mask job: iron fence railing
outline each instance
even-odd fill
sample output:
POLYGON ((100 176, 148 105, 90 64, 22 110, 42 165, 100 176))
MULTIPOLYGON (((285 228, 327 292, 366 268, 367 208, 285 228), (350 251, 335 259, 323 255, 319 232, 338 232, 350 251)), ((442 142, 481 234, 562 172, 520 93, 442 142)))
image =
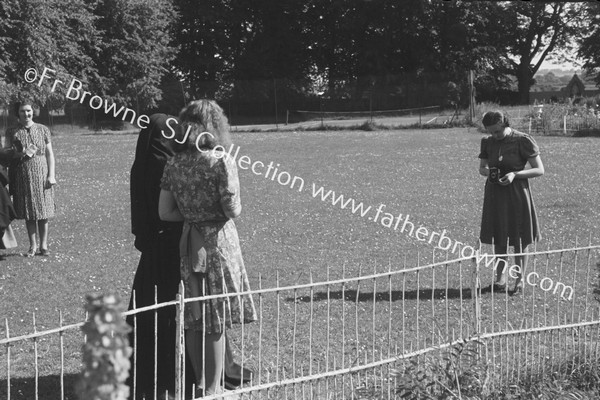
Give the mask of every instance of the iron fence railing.
MULTIPOLYGON (((240 389, 228 393, 254 399, 332 399, 359 398, 362 392, 376 392, 379 398, 395 398, 396 378, 391 375, 391 370, 402 370, 404 363, 423 354, 438 352, 460 341, 476 340, 483 343, 478 355, 490 363, 491 388, 505 385, 527 373, 543 374, 556 367, 550 362, 570 354, 579 354, 582 363, 599 357, 600 312, 595 264, 600 246, 591 244, 567 249, 530 252, 523 294, 487 292, 486 287, 494 280, 493 258, 476 260, 471 258, 434 260, 426 265, 374 266, 356 276, 347 276, 344 267, 327 269, 328 280, 314 283, 311 275, 307 282, 289 286, 264 287, 260 277, 256 289, 251 292, 260 318, 255 323, 233 327, 228 333, 237 362, 254 371, 253 380, 240 389)), ((68 386, 80 368, 80 349, 85 339, 80 332, 83 322, 65 326, 59 314, 58 327, 38 332, 34 318, 31 334, 12 336, 6 320, 4 324, 4 337, 0 340, 0 399, 73 399, 68 386)), ((181 323, 184 303, 205 302, 211 298, 239 296, 231 294, 186 298, 181 293, 172 301, 135 309, 124 314, 135 316, 173 308, 178 316, 176 357, 177 361, 172 370, 177 380, 174 396, 179 399, 184 397, 184 329, 181 323)), ((222 394, 204 398, 221 398, 222 394)))

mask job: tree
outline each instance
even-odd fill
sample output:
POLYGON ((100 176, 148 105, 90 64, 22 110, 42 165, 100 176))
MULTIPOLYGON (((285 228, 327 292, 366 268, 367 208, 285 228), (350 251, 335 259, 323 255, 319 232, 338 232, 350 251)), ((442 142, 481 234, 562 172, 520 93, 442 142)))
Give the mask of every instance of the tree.
POLYGON ((596 84, 600 87, 600 3, 587 3, 585 9, 585 14, 588 19, 589 23, 583 31, 583 35, 579 42, 580 46, 578 53, 578 56, 584 60, 584 67, 589 75, 592 75, 596 84))
POLYGON ((464 100, 470 99, 467 75, 468 71, 474 71, 475 79, 475 85, 480 95, 493 97, 499 90, 507 89, 510 82, 504 71, 508 68, 505 58, 498 57, 497 39, 502 33, 503 28, 496 23, 496 16, 499 12, 498 5, 493 2, 476 2, 458 1, 450 3, 442 2, 431 2, 425 23, 431 31, 432 35, 431 39, 432 43, 428 58, 424 64, 430 68, 433 73, 443 77, 449 82, 456 82, 460 84, 460 91, 464 100))
POLYGON ((111 99, 121 105, 129 105, 135 108, 138 114, 142 111, 156 107, 161 97, 160 83, 176 51, 171 46, 171 36, 170 31, 174 22, 175 14, 170 2, 166 0, 100 0, 94 10, 96 17, 96 28, 100 33, 100 41, 94 51, 94 58, 97 68, 97 73, 89 84, 98 94, 111 99))
POLYGON ((49 0, 45 1, 25 0, 0 0, 0 50, 2 54, 0 65, 0 76, 2 83, 5 102, 10 102, 21 96, 27 96, 43 106, 50 100, 57 104, 64 104, 64 93, 52 92, 49 83, 41 86, 25 81, 24 74, 27 69, 36 68, 41 73, 45 67, 53 69, 63 76, 74 76, 84 80, 95 73, 94 64, 88 52, 97 37, 93 24, 93 18, 90 5, 83 0, 49 0))
POLYGON ((236 20, 235 26, 243 26, 245 29, 236 29, 231 32, 232 54, 231 63, 224 73, 225 80, 232 84, 231 95, 237 99, 249 100, 270 99, 275 97, 275 88, 280 96, 293 97, 305 93, 310 84, 311 61, 309 55, 310 40, 303 33, 306 26, 303 14, 304 4, 294 0, 282 0, 275 2, 268 0, 257 0, 251 2, 239 1, 232 4, 231 15, 244 16, 244 20, 236 20))
POLYGON ((102 97, 134 107, 139 111, 155 106, 161 95, 159 85, 166 66, 173 56, 168 29, 174 16, 169 0, 0 0, 0 49, 2 56, 0 67, 1 88, 6 103, 22 96, 30 97, 42 106, 42 111, 52 108, 61 108, 65 103, 67 86, 74 78, 83 83, 84 89, 102 97), (39 76, 46 67, 54 70, 41 86, 34 82, 25 82, 24 73, 30 68, 36 68, 39 76), (53 78, 61 79, 64 86, 52 91, 53 78))
POLYGON ((172 45, 178 49, 174 63, 174 67, 188 86, 191 96, 195 98, 204 97, 210 97, 214 98, 222 86, 222 75, 224 70, 231 67, 231 62, 233 55, 231 49, 233 39, 232 32, 235 26, 239 31, 245 28, 245 20, 243 15, 235 15, 231 13, 231 3, 235 0, 173 0, 174 6, 178 16, 175 26, 175 32, 172 45))
POLYGON ((514 75, 517 79, 520 103, 529 104, 529 89, 535 82, 533 78, 545 59, 551 55, 557 53, 558 49, 568 47, 569 42, 576 33, 582 23, 580 11, 581 3, 551 2, 519 2, 502 2, 497 4, 502 10, 496 10, 497 25, 502 28, 496 39, 498 55, 506 61, 509 66, 503 73, 514 75))

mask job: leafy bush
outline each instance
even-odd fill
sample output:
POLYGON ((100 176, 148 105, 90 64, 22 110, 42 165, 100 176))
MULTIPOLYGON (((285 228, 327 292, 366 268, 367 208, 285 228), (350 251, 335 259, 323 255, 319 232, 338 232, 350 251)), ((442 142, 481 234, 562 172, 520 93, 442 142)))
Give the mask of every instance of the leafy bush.
POLYGON ((593 98, 577 103, 579 104, 561 103, 546 104, 541 107, 542 113, 534 111, 530 115, 532 122, 532 132, 544 135, 552 135, 585 136, 591 134, 587 132, 593 132, 600 129, 600 116, 596 107, 597 102, 593 98))
POLYGON ((486 395, 489 391, 488 385, 489 373, 487 365, 479 360, 477 349, 474 345, 484 345, 480 341, 466 339, 460 342, 443 352, 438 356, 427 355, 410 359, 408 366, 403 371, 397 370, 392 371, 392 375, 398 378, 398 385, 395 392, 405 399, 438 399, 442 400, 459 398, 464 399, 479 399, 478 395, 486 395))
POLYGON ((482 358, 478 356, 478 351, 484 344, 476 340, 465 339, 447 350, 434 355, 428 354, 410 359, 407 366, 402 370, 393 370, 391 375, 397 378, 396 392, 403 399, 447 400, 452 399, 475 400, 507 400, 530 399, 550 400, 565 399, 579 400, 600 398, 600 359, 590 359, 581 354, 574 354, 559 361, 553 360, 547 363, 544 374, 535 374, 530 370, 518 381, 503 383, 493 372, 493 368, 482 358), (491 390, 492 385, 497 389, 491 390))

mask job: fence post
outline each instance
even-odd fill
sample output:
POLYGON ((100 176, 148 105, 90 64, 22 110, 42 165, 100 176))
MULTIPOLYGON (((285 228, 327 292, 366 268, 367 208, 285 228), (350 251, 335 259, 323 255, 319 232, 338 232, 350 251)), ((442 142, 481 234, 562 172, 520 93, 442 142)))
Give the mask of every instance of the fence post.
POLYGON ((473 319, 475 333, 478 334, 481 332, 480 298, 479 293, 480 286, 479 269, 479 263, 477 263, 476 258, 472 258, 473 266, 472 272, 471 292, 471 296, 473 300, 474 320, 473 319))
POLYGON ((185 338, 184 323, 184 290, 183 281, 180 282, 179 292, 176 296, 177 301, 176 308, 176 332, 175 355, 175 400, 184 400, 185 392, 184 384, 185 380, 185 375, 184 377, 185 370, 184 365, 185 359, 184 355, 185 349, 184 336, 185 338))
POLYGON ((566 136, 567 132, 567 129, 566 114, 563 118, 563 132, 566 136))

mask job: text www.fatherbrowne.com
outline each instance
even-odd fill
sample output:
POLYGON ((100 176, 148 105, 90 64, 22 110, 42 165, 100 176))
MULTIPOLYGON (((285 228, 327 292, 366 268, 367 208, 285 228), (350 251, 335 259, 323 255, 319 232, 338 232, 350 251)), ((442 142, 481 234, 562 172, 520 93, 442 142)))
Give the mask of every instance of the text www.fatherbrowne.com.
MULTIPOLYGON (((369 215, 368 219, 383 226, 406 234, 419 241, 426 242, 438 249, 456 254, 465 259, 474 259, 478 265, 485 260, 485 267, 492 267, 495 271, 500 268, 503 270, 508 269, 508 275, 515 280, 520 272, 520 267, 516 265, 509 266, 507 261, 502 257, 485 253, 471 246, 449 238, 445 229, 441 233, 428 229, 422 225, 417 227, 410 219, 410 215, 400 213, 396 215, 385 211, 387 205, 381 204, 375 209, 370 206, 365 206, 363 202, 357 202, 354 198, 348 197, 312 183, 310 188, 312 197, 350 211, 351 213, 364 217, 369 215)), ((250 170, 254 174, 301 192, 305 189, 305 182, 303 178, 291 174, 280 169, 280 164, 271 162, 267 164, 257 160, 253 161, 246 154, 238 158, 240 148, 233 144, 227 149, 217 145, 212 151, 220 158, 227 154, 231 157, 241 170, 250 170)), ((540 279, 538 272, 532 271, 522 278, 528 285, 540 287, 545 292, 553 290, 554 295, 560 292, 561 297, 571 300, 573 295, 573 287, 553 280, 547 277, 540 279)), ((164 137, 172 137, 167 135, 163 132, 164 137)))

